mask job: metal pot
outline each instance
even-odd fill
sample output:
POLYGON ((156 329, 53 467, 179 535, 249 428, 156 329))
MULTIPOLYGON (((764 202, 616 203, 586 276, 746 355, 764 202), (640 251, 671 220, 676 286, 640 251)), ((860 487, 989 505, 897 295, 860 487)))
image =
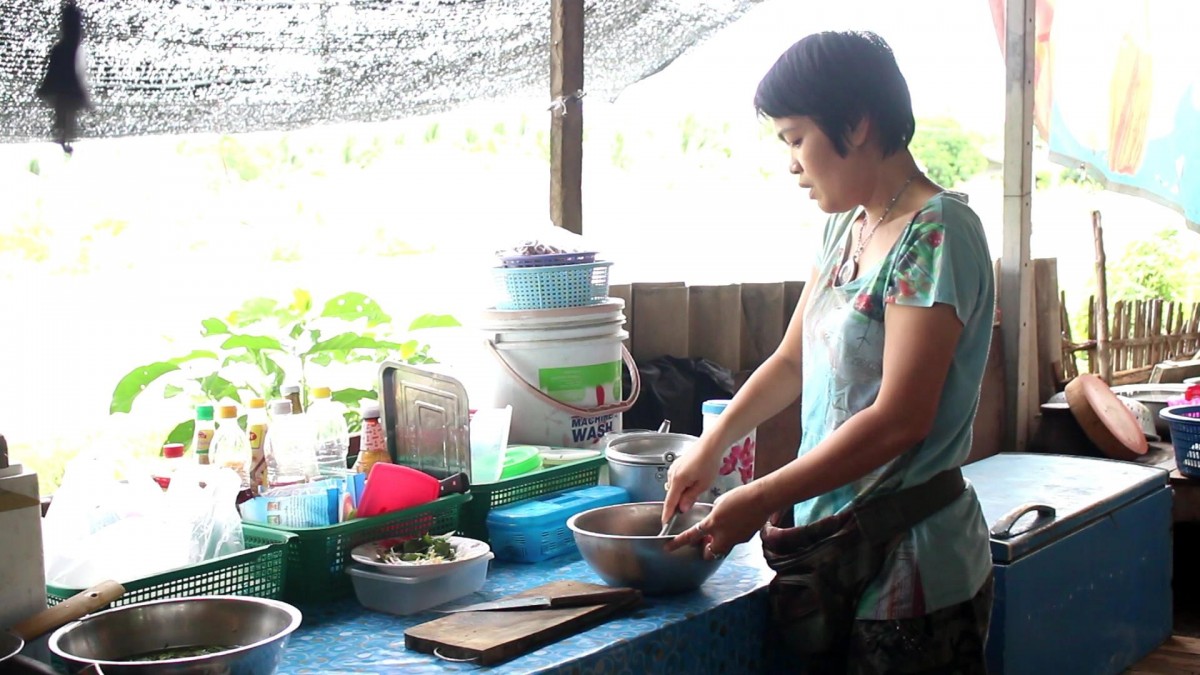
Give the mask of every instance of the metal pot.
POLYGON ((696 442, 699 438, 687 434, 646 432, 632 432, 614 434, 606 444, 605 454, 609 464, 609 482, 628 491, 632 502, 663 501, 666 493, 665 484, 669 467, 676 459, 696 442))
POLYGON ((72 673, 77 673, 90 664, 99 664, 107 675, 268 675, 277 671, 288 636, 301 624, 301 612, 290 604, 268 599, 226 596, 205 596, 154 601, 124 606, 96 613, 58 629, 49 638, 49 649, 67 664, 72 673), (207 654, 157 660, 135 660, 142 657, 171 650, 185 650, 200 647, 229 647, 224 650, 207 654))

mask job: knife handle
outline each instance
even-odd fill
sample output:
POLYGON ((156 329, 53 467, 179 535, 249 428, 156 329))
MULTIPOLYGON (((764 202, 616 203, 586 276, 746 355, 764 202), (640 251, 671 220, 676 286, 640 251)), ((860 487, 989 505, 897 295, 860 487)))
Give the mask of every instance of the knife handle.
POLYGON ((550 597, 550 607, 554 608, 599 605, 625 601, 636 596, 640 596, 640 591, 628 588, 622 588, 550 597))
POLYGON ((445 496, 450 494, 463 493, 467 492, 470 487, 470 482, 466 473, 460 472, 439 481, 439 497, 445 496))

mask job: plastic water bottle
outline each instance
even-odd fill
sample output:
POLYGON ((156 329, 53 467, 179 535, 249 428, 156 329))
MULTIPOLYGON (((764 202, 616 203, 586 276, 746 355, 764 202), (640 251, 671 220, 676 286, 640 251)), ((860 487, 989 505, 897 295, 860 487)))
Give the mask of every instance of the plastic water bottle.
POLYGON ((292 414, 291 402, 287 400, 276 400, 271 403, 271 420, 265 443, 264 452, 267 464, 268 483, 272 487, 302 483, 319 476, 316 458, 314 436, 306 425, 305 416, 292 414))
POLYGON ((210 463, 217 466, 230 468, 237 472, 241 480, 241 489, 250 488, 249 474, 252 457, 249 437, 239 424, 237 407, 232 405, 219 406, 218 413, 219 422, 210 447, 210 463))
POLYGON ((347 460, 349 449, 349 432, 341 406, 332 401, 330 389, 326 387, 317 387, 312 390, 312 400, 305 415, 309 420, 316 440, 316 458, 319 469, 337 468, 343 470, 347 468, 347 460))

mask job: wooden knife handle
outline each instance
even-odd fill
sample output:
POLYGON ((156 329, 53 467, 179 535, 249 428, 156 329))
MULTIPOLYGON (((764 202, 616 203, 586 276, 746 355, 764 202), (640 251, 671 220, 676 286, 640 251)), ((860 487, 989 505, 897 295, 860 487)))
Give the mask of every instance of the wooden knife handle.
POLYGON ((640 591, 628 587, 608 590, 550 597, 550 606, 554 608, 563 607, 574 607, 606 604, 627 601, 635 597, 640 597, 640 591))
POLYGON ((109 580, 98 584, 13 626, 11 631, 27 641, 31 640, 91 613, 100 610, 124 595, 125 588, 116 581, 109 580))

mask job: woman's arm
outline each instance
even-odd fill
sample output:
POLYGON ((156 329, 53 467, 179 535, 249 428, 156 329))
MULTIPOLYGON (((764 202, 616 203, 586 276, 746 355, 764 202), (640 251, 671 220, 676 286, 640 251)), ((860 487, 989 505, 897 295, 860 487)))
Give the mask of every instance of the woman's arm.
POLYGON ((800 395, 802 383, 801 365, 804 315, 807 304, 817 281, 818 271, 814 269, 802 293, 780 346, 753 374, 716 421, 685 454, 671 465, 664 502, 663 523, 669 520, 676 510, 688 511, 703 493, 709 489, 717 476, 722 453, 737 439, 790 404, 800 395))
MULTIPOLYGON (((828 492, 858 479, 916 445, 930 433, 940 401, 942 391, 963 326, 952 306, 939 303, 927 308, 889 304, 885 312, 886 335, 884 344, 881 388, 875 402, 852 417, 809 452, 773 473, 748 485, 761 513, 768 514, 828 492)), ((716 550, 727 549, 714 544, 716 550)))

